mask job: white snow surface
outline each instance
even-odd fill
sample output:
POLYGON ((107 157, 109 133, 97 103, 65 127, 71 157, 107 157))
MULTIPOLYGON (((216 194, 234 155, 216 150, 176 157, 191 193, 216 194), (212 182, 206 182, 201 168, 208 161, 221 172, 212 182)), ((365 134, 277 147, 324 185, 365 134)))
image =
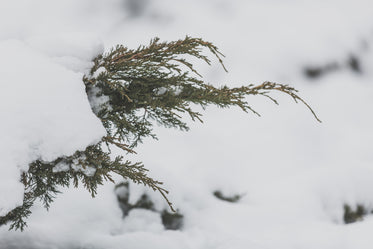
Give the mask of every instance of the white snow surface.
MULTIPOLYGON (((28 164, 37 159, 48 161, 53 160, 60 156, 70 155, 79 149, 83 149, 88 145, 97 141, 105 132, 99 120, 92 112, 89 105, 82 80, 83 73, 91 66, 91 59, 101 50, 97 41, 93 42, 82 34, 75 35, 57 34, 52 33, 44 37, 31 33, 21 39, 11 35, 0 38, 0 73, 1 77, 0 110, 2 121, 0 125, 0 149, 2 153, 0 165, 0 215, 4 215, 9 211, 23 202, 23 185, 19 181, 21 172, 28 170, 28 164), (64 63, 57 58, 65 57, 64 63), (70 66, 78 61, 78 65, 70 66)), ((7 9, 8 5, 1 7, 1 12, 7 9)), ((16 22, 9 25, 19 24, 16 22)))
MULTIPOLYGON (((211 68, 197 63, 206 80, 216 85, 227 84, 231 86, 269 81, 289 84, 300 90, 300 94, 314 109, 324 123, 318 123, 303 105, 294 103, 287 95, 275 94, 281 106, 259 97, 248 98, 253 107, 263 115, 259 118, 236 109, 224 110, 212 107, 204 112, 204 124, 190 123, 191 131, 187 133, 158 127, 159 141, 147 140, 136 149, 138 155, 125 158, 144 162, 152 177, 163 181, 170 192, 169 198, 184 217, 183 229, 175 231, 165 230, 158 212, 135 208, 123 219, 112 182, 100 187, 96 199, 83 189, 62 189, 48 212, 38 203, 33 209, 25 231, 8 231, 8 226, 0 226, 0 248, 61 249, 69 248, 110 249, 184 248, 189 249, 335 249, 369 249, 373 247, 373 216, 367 215, 363 221, 347 225, 343 223, 343 204, 361 205, 373 209, 373 158, 371 148, 373 141, 371 108, 373 104, 373 21, 371 1, 361 0, 259 0, 163 0, 125 1, 113 0, 51 1, 41 0, 31 1, 10 0, 0 2, 0 65, 1 85, 0 112, 3 118, 0 126, 2 155, 0 165, 0 215, 21 202, 22 187, 18 182, 19 171, 28 169, 26 164, 37 158, 50 160, 61 155, 66 155, 95 141, 103 134, 103 129, 89 107, 81 79, 94 55, 119 43, 134 48, 156 36, 164 40, 174 40, 189 35, 213 41, 226 56, 225 63, 230 73, 226 74, 217 62, 211 68), (335 62, 340 63, 340 69, 312 81, 303 74, 304 66, 321 66, 335 62), (212 195, 216 189, 227 195, 242 194, 243 198, 237 203, 223 202, 212 195), (346 62, 352 54, 360 59, 362 73, 355 73, 346 62)), ((130 183, 130 202, 135 203, 144 192, 151 197, 158 211, 168 207, 160 194, 130 183)))

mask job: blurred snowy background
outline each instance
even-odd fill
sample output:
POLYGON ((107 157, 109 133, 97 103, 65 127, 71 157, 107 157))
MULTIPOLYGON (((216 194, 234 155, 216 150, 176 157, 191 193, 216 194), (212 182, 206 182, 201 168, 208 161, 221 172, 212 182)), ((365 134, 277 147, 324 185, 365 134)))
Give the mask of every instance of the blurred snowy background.
MULTIPOLYGON (((91 65, 90 60, 97 54, 119 43, 134 48, 157 36, 163 40, 176 40, 188 35, 214 42, 226 56, 227 75, 217 62, 211 67, 201 64, 199 68, 206 81, 219 85, 237 86, 272 81, 294 86, 317 113, 323 123, 318 123, 303 105, 294 103, 289 97, 278 94, 279 107, 261 97, 250 97, 249 102, 263 117, 243 113, 237 109, 222 110, 211 106, 204 113, 204 124, 190 123, 191 131, 187 133, 158 127, 159 141, 147 140, 136 149, 138 154, 130 159, 144 162, 152 177, 163 181, 180 215, 168 224, 165 220, 166 203, 159 194, 133 184, 116 188, 111 182, 102 186, 94 200, 85 189, 63 189, 48 211, 40 206, 34 207, 25 232, 9 231, 7 226, 0 227, 0 248, 55 249, 146 249, 185 249, 358 249, 373 248, 373 215, 368 214, 373 211, 373 118, 371 112, 373 105, 373 2, 366 0, 158 0, 69 0, 61 1, 39 0, 1 0, 0 5, 1 98, 0 107, 2 118, 0 147, 2 152, 0 186, 9 191, 21 191, 16 182, 5 182, 8 178, 17 174, 21 164, 41 156, 47 159, 60 154, 68 154, 98 139, 103 130, 90 111, 80 79, 91 65), (358 222, 345 225, 345 204, 353 211, 359 206, 364 207, 366 215, 358 222), (123 219, 122 209, 142 204, 141 199, 153 208, 132 208, 123 219), (237 202, 221 200, 238 195, 237 202), (51 131, 62 130, 58 136, 51 131)), ((10 210, 19 200, 0 200, 0 204, 7 202, 10 210)))

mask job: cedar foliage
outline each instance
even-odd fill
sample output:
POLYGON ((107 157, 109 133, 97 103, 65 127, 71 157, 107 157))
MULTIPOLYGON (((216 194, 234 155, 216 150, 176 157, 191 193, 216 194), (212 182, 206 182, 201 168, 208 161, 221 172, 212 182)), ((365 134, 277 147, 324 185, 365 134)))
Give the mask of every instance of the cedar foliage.
POLYGON ((10 223, 10 229, 18 229, 23 230, 27 225, 25 220, 31 213, 30 209, 36 200, 40 200, 47 210, 61 187, 77 186, 81 182, 94 198, 97 192, 97 187, 105 181, 113 181, 112 174, 118 174, 124 178, 151 188, 162 195, 172 210, 172 205, 166 196, 168 191, 161 187, 163 183, 153 179, 147 175, 147 170, 140 162, 125 161, 122 156, 112 157, 110 148, 115 145, 127 153, 136 153, 133 149, 147 137, 157 138, 152 129, 155 123, 168 128, 177 128, 183 131, 188 131, 189 127, 182 117, 183 112, 188 114, 193 121, 202 121, 200 113, 193 110, 192 105, 198 105, 204 108, 211 104, 223 108, 236 106, 247 112, 251 111, 255 114, 260 115, 246 102, 246 95, 261 95, 278 104, 276 100, 268 94, 272 91, 280 91, 292 97, 295 101, 304 103, 318 121, 320 121, 307 103, 297 95, 297 90, 287 85, 265 82, 257 86, 251 85, 234 88, 225 86, 218 88, 203 81, 202 77, 187 58, 193 57, 201 60, 210 65, 211 61, 203 50, 208 50, 219 62, 226 72, 222 59, 223 55, 216 46, 199 38, 192 38, 187 36, 183 39, 171 42, 160 42, 158 38, 153 39, 148 46, 141 46, 136 49, 130 49, 122 45, 118 45, 106 53, 99 55, 92 60, 94 64, 89 74, 83 77, 86 90, 93 111, 101 121, 108 134, 99 143, 89 146, 83 151, 78 151, 70 156, 58 158, 50 163, 40 160, 30 163, 28 171, 23 173, 21 179, 25 187, 25 192, 23 205, 14 209, 5 216, 0 217, 0 225, 10 223))

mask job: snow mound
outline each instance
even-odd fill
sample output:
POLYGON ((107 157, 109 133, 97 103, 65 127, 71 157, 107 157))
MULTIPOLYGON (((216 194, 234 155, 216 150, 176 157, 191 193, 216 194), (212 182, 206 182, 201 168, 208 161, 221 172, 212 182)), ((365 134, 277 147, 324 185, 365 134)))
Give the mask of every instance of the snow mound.
MULTIPOLYGON (((0 41, 0 73, 1 77, 0 86, 2 90, 0 94, 0 111, 2 118, 0 125, 0 149, 3 153, 0 168, 0 216, 5 215, 8 211, 22 203, 23 197, 23 185, 19 180, 21 171, 27 171, 29 163, 37 159, 48 161, 53 160, 60 156, 73 154, 77 150, 82 150, 88 145, 97 141, 105 132, 99 120, 92 112, 89 105, 82 80, 83 73, 75 72, 54 61, 51 57, 39 52, 20 40, 11 39, 0 41)), ((85 63, 85 67, 89 66, 89 61, 85 63)))

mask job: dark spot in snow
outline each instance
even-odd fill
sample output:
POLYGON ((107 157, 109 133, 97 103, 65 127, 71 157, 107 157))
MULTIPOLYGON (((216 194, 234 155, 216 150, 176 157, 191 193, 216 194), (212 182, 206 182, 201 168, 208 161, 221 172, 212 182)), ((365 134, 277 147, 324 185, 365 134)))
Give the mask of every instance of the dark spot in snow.
POLYGON ((179 230, 182 228, 183 224, 183 220, 184 216, 182 214, 178 213, 173 213, 169 212, 166 210, 164 210, 161 215, 163 226, 164 224, 165 229, 170 230, 179 230))
POLYGON ((346 225, 347 224, 353 223, 358 221, 362 221, 365 215, 366 216, 368 214, 368 210, 362 205, 359 204, 357 205, 355 210, 352 209, 350 205, 345 204, 344 207, 344 214, 343 218, 346 225))
POLYGON ((228 196, 224 195, 221 191, 218 190, 213 192, 214 196, 221 200, 234 203, 239 201, 242 197, 242 195, 236 194, 237 195, 228 196))

